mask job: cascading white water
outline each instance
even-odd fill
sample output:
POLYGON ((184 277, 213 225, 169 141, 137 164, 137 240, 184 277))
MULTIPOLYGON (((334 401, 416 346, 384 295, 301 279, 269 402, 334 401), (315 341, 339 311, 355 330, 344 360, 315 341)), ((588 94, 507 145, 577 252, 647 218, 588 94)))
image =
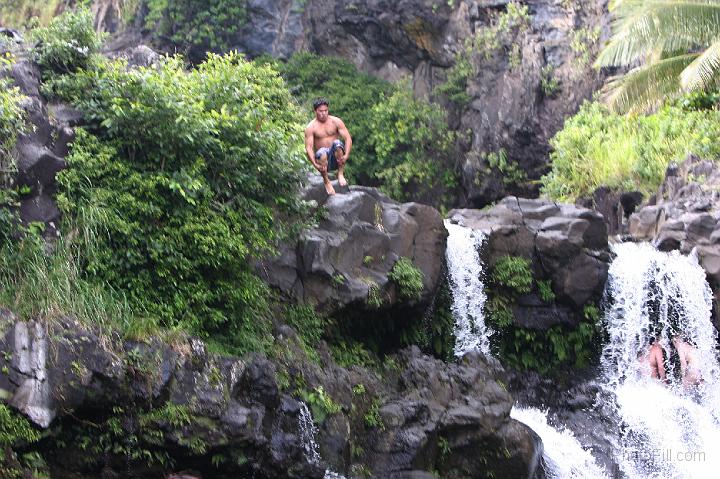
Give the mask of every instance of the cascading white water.
MULTIPOLYGON (((607 290, 609 304, 605 316, 608 341, 602 356, 605 388, 621 422, 621 429, 616 444, 616 459, 623 475, 631 479, 640 478, 707 479, 718 477, 720 469, 720 455, 715 450, 720 441, 720 369, 716 352, 716 332, 711 322, 712 295, 705 278, 705 273, 694 256, 686 257, 676 252, 670 254, 658 252, 648 244, 618 244, 613 248, 617 256, 610 268, 607 290), (685 388, 677 377, 666 385, 644 374, 639 356, 647 350, 651 338, 657 337, 666 352, 671 353, 671 338, 677 334, 683 335, 690 344, 694 344, 698 370, 705 381, 696 387, 685 388)), ((668 375, 672 377, 672 361, 666 360, 668 375)))
POLYGON ((319 464, 320 460, 320 455, 318 449, 318 445, 315 439, 317 432, 317 428, 314 423, 311 413, 306 403, 302 402, 300 404, 300 413, 298 417, 298 423, 300 434, 301 443, 303 447, 305 456, 308 462, 315 464, 319 464))
MULTIPOLYGON (((300 402, 300 413, 298 417, 298 424, 300 433, 300 437, 306 460, 312 464, 320 464, 321 458, 318 445, 315 439, 318 431, 313 421, 312 414, 310 410, 305 402, 300 402)), ((346 479, 342 475, 330 470, 325 470, 324 479, 346 479)))
POLYGON ((449 233, 447 240, 446 256, 453 299, 452 311, 455 322, 455 355, 459 357, 472 350, 478 350, 487 355, 490 355, 489 338, 491 332, 485 324, 483 310, 486 299, 483 287, 482 277, 483 271, 479 251, 485 238, 483 234, 465 227, 451 223, 446 219, 445 225, 449 233))
POLYGON ((544 448, 543 458, 545 465, 545 471, 547 479, 610 479, 607 471, 597 464, 590 451, 584 449, 571 431, 567 429, 557 429, 548 424, 547 413, 536 408, 514 406, 511 412, 511 417, 527 425, 537 433, 542 440, 544 448))

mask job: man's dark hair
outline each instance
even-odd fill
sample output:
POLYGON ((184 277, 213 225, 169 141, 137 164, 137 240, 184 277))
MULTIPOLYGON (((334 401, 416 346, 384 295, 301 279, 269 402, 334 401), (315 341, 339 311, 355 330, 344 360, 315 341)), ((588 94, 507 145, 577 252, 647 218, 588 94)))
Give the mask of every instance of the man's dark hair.
POLYGON ((329 107, 329 103, 327 99, 323 97, 317 97, 313 102, 313 110, 317 110, 320 106, 324 105, 329 107))

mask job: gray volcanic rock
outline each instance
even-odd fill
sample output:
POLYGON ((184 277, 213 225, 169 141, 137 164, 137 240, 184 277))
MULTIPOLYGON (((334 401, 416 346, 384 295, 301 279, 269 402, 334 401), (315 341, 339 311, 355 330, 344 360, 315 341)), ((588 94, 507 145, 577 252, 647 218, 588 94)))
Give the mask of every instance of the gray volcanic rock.
POLYGON ((55 176, 67 166, 63 157, 67 154, 69 144, 75 138, 73 129, 81 120, 81 113, 70 106, 59 103, 48 105, 39 90, 41 74, 37 65, 26 59, 20 59, 8 70, 0 74, 9 77, 25 97, 22 103, 31 127, 20 135, 15 146, 15 155, 17 159, 17 172, 12 184, 28 187, 30 191, 20 198, 19 216, 23 223, 40 222, 45 225, 44 235, 51 237, 55 235, 60 213, 53 198, 55 191, 55 176))
POLYGON ((546 329, 556 324, 576 326, 582 317, 581 312, 584 305, 601 297, 605 285, 610 260, 607 239, 607 229, 602 216, 593 210, 544 200, 530 200, 514 197, 507 197, 488 210, 455 209, 448 214, 451 221, 484 233, 487 238, 482 254, 488 267, 493 267, 503 256, 518 256, 531 260, 535 278, 550 278, 556 301, 551 304, 543 303, 536 294, 522 296, 512 310, 519 326, 537 329, 546 329))
POLYGON ((305 199, 318 202, 322 218, 317 227, 304 231, 296 244, 283 245, 279 257, 262 262, 258 269, 264 279, 287 295, 300 301, 319 305, 324 311, 333 312, 349 307, 376 309, 367 305, 369 295, 377 293, 382 300, 384 309, 408 302, 401 297, 397 285, 387 277, 396 262, 403 257, 410 259, 423 274, 423 292, 420 304, 426 304, 438 286, 441 276, 447 234, 439 212, 431 207, 415 203, 400 204, 383 195, 375 188, 350 186, 344 194, 336 185, 338 194, 327 198, 320 176, 311 174, 304 192, 305 199))
MULTIPOLYGON (((116 417, 119 437, 135 438, 134 448, 166 455, 178 469, 202 471, 198 477, 317 478, 323 478, 325 465, 346 475, 360 465, 376 477, 427 477, 427 471, 466 471, 468 477, 534 478, 542 448, 539 438, 527 427, 508 417, 514 401, 497 380, 503 371, 495 361, 470 353, 458 364, 447 364, 422 354, 416 347, 404 350, 396 358, 397 368, 386 369, 383 376, 361 368, 343 369, 334 364, 325 347, 320 345, 321 364, 307 360, 292 330, 286 327, 276 338, 283 357, 271 360, 252 354, 241 359, 210 354, 202 342, 191 338, 171 346, 158 342, 121 342, 116 336, 92 331, 67 316, 43 321, 18 321, 9 311, 0 309, 1 346, 4 353, 0 358, 0 392, 5 400, 39 427, 47 430, 42 448, 55 473, 63 477, 98 477, 101 468, 105 477, 166 477, 172 470, 148 468, 144 462, 128 461, 122 448, 91 457, 76 448, 74 435, 58 443, 53 442, 57 434, 74 434, 77 428, 116 417), (316 437, 322 459, 318 462, 308 454, 309 440, 300 417, 306 391, 320 391, 338 407, 321 420, 316 437), (242 457, 243 461, 226 461, 219 470, 212 462, 218 457, 242 457), (279 386, 280 372, 294 378, 291 388, 279 386), (350 453, 353 445, 363 447, 362 457, 350 453), (374 426, 364 419, 374 406, 374 426), (440 449, 441 438, 450 448, 440 449), (362 383, 363 393, 354 388, 362 383)), ((306 399, 312 408, 319 406, 317 400, 306 399)))
POLYGON ((635 240, 652 242, 662 251, 678 250, 684 254, 688 254, 695 250, 700 264, 706 271, 715 296, 714 319, 716 327, 720 327, 720 223, 720 170, 712 161, 704 160, 691 154, 680 165, 674 164, 668 167, 664 181, 654 198, 630 217, 629 226, 629 234, 635 240))

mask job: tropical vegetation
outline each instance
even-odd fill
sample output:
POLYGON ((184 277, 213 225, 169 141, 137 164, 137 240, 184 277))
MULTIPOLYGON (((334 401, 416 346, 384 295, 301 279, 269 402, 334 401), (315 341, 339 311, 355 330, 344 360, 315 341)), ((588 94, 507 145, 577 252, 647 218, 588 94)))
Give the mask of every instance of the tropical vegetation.
POLYGON ((597 67, 628 67, 633 68, 626 74, 622 74, 609 84, 606 93, 608 103, 617 111, 645 110, 659 105, 668 97, 677 97, 683 92, 702 90, 707 91, 717 87, 720 74, 720 0, 614 0, 609 7, 614 17, 612 38, 599 55, 596 62, 597 67))

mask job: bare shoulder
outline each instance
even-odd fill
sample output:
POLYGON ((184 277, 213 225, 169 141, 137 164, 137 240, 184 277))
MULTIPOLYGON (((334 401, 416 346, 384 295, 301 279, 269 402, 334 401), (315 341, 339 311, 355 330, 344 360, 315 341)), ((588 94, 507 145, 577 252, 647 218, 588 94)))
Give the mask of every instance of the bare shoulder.
POLYGON ((317 120, 313 119, 307 125, 305 129, 306 132, 314 131, 314 130, 316 127, 316 121, 317 120))
POLYGON ((329 117, 338 128, 343 127, 345 126, 343 121, 341 118, 334 116, 330 115, 329 117))

